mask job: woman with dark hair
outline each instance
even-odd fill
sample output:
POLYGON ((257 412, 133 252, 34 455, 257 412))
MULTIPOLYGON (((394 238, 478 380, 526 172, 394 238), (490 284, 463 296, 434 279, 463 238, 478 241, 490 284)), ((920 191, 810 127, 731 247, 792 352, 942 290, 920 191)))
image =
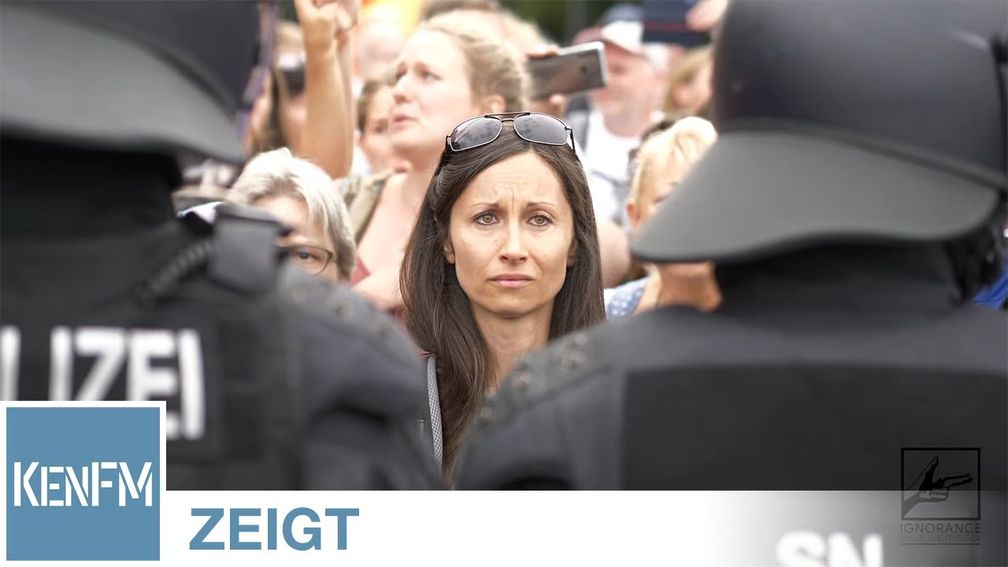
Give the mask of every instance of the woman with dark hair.
POLYGON ((587 179, 570 143, 570 129, 558 119, 546 114, 521 113, 475 117, 454 128, 428 189, 406 249, 401 278, 407 326, 420 347, 431 355, 428 359, 428 388, 431 393, 431 425, 436 453, 449 477, 468 427, 488 391, 492 391, 520 357, 567 333, 604 321, 599 245, 587 179))

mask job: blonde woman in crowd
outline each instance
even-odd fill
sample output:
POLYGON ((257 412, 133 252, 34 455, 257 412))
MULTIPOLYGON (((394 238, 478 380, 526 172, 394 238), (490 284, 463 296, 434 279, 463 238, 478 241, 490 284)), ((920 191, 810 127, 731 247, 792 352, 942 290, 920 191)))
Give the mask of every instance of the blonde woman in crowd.
POLYGON ((367 79, 364 83, 356 103, 356 123, 358 134, 358 147, 370 173, 379 174, 394 171, 400 160, 390 144, 389 122, 392 107, 395 101, 393 93, 392 78, 390 73, 382 73, 367 79))
MULTIPOLYGON (((357 141, 354 166, 356 173, 339 180, 339 190, 349 211, 355 242, 360 241, 368 225, 387 182, 395 173, 407 170, 409 166, 398 155, 392 146, 390 129, 391 109, 395 102, 393 91, 393 81, 391 72, 375 74, 366 80, 356 101, 357 141)), ((366 270, 362 269, 352 283, 366 276, 366 270)))
MULTIPOLYGON (((367 218, 366 226, 355 228, 361 235, 358 245, 359 259, 354 276, 355 288, 383 308, 396 310, 403 304, 399 288, 399 274, 405 246, 427 188, 445 145, 445 138, 458 123, 475 115, 523 110, 525 103, 525 76, 520 65, 507 47, 478 35, 446 25, 436 17, 419 26, 407 42, 394 67, 395 83, 393 90, 394 101, 389 118, 390 139, 393 150, 408 163, 408 171, 392 176, 386 183, 367 218)), ((373 198, 363 191, 358 198, 373 198)), ((352 201, 349 207, 358 209, 352 201)))
MULTIPOLYGON (((638 152, 638 166, 635 172, 627 205, 627 212, 632 230, 636 232, 675 188, 716 139, 717 135, 711 123, 701 118, 689 117, 678 120, 672 127, 649 138, 638 152)), ((662 305, 674 304, 690 306, 702 310, 713 310, 720 302, 720 293, 714 277, 714 269, 711 262, 663 265, 663 278, 659 278, 655 266, 646 266, 647 276, 606 291, 606 315, 609 320, 621 318, 653 308, 660 300, 662 305)))

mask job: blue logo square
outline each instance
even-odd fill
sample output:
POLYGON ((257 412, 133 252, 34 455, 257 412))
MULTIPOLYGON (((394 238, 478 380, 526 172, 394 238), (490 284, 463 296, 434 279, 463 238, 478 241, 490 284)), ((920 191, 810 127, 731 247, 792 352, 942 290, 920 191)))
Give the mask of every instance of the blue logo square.
POLYGON ((161 419, 159 407, 60 407, 7 407, 7 560, 158 560, 160 556, 161 419))

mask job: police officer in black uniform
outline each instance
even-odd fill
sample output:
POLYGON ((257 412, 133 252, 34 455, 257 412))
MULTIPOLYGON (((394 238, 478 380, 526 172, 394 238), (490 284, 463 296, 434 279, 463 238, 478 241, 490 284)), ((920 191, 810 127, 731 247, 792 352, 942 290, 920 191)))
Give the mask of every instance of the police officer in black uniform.
POLYGON ((168 194, 179 182, 181 164, 208 157, 240 163, 238 116, 249 108, 271 59, 272 13, 269 2, 4 2, 0 6, 0 144, 2 205, 2 355, 0 392, 6 400, 167 400, 167 482, 170 489, 318 489, 427 488, 438 477, 416 426, 423 407, 422 372, 410 342, 394 323, 346 289, 330 286, 285 263, 274 243, 282 227, 248 209, 222 208, 212 226, 198 218, 176 219, 168 194))
POLYGON ((983 489, 1004 490, 1008 423, 1008 325, 1004 314, 974 307, 970 298, 1000 271, 1006 188, 1005 34, 1008 4, 1001 2, 796 2, 789 0, 737 1, 729 6, 716 49, 713 110, 721 137, 659 210, 631 248, 638 258, 656 263, 714 260, 724 302, 712 314, 670 306, 566 338, 520 363, 484 411, 460 464, 459 485, 466 488, 539 487, 722 490, 900 490, 901 449, 911 447, 979 447, 983 489))

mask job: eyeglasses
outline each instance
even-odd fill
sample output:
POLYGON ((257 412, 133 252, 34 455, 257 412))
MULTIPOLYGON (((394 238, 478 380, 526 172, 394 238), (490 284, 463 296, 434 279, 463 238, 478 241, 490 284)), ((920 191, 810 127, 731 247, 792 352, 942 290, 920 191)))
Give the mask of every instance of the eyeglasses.
POLYGON ((514 131, 519 137, 529 142, 557 146, 567 145, 569 139, 573 150, 573 140, 571 128, 558 118, 548 114, 529 112, 515 112, 517 113, 490 114, 470 119, 458 125, 446 139, 446 146, 454 152, 465 151, 489 144, 495 141, 503 131, 503 123, 509 121, 513 123, 514 131))
POLYGON ((324 271, 335 256, 333 252, 319 247, 308 245, 294 245, 292 246, 280 246, 281 250, 285 251, 290 260, 310 274, 315 275, 321 274, 324 271))

